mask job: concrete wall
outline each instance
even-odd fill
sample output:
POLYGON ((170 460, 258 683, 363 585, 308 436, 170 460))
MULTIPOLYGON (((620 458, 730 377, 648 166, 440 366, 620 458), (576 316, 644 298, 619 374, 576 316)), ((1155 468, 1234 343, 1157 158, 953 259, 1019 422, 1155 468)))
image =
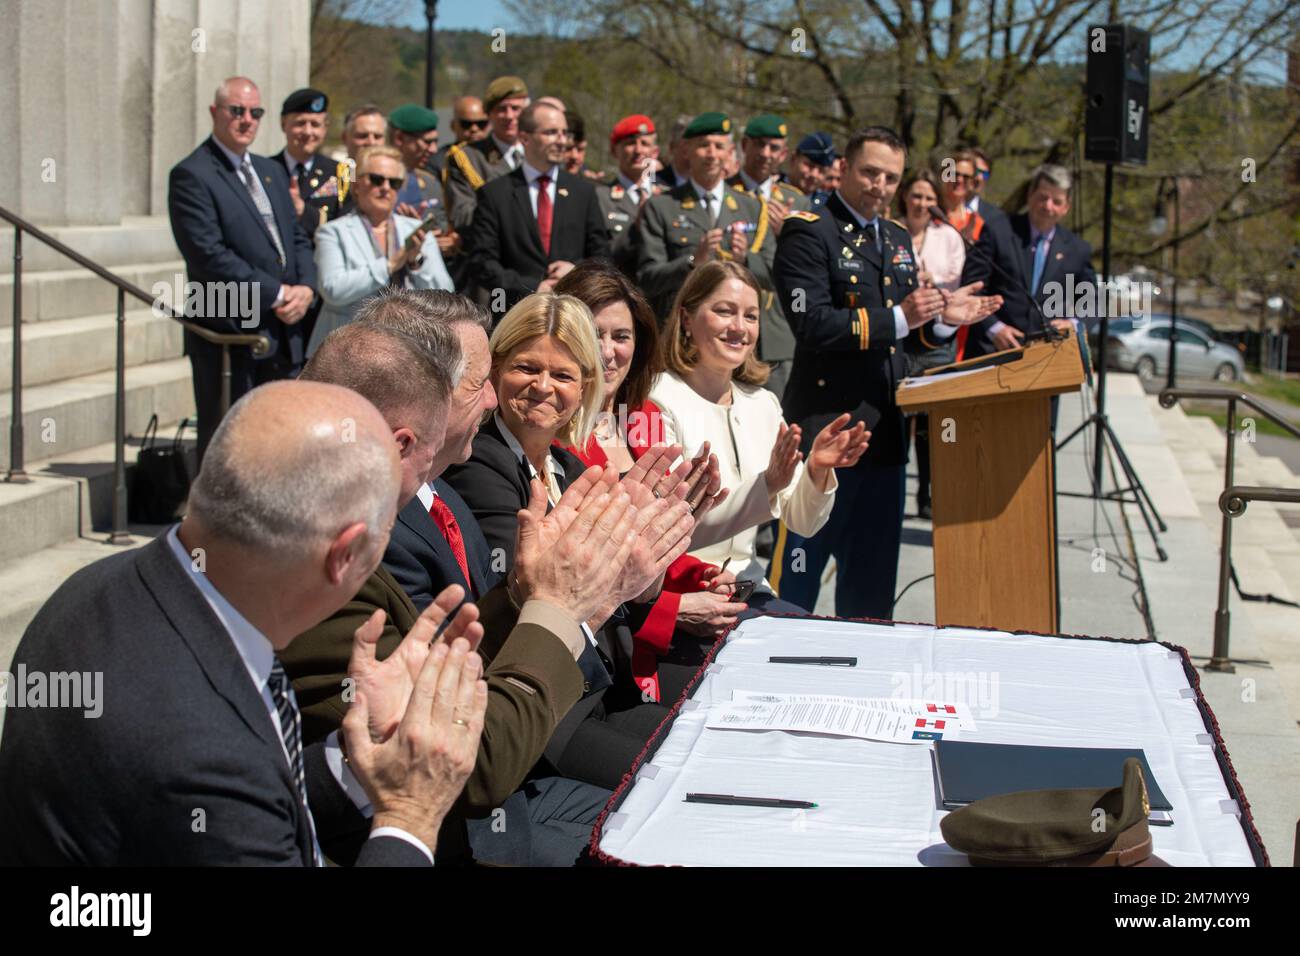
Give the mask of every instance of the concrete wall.
POLYGON ((253 151, 270 154, 284 145, 278 122, 279 104, 289 92, 307 83, 310 65, 309 0, 6 0, 0 31, 0 113, 0 171, 0 204, 41 225, 117 225, 123 216, 166 215, 167 172, 210 132, 208 108, 218 82, 232 74, 246 74, 259 83, 267 113, 253 151))

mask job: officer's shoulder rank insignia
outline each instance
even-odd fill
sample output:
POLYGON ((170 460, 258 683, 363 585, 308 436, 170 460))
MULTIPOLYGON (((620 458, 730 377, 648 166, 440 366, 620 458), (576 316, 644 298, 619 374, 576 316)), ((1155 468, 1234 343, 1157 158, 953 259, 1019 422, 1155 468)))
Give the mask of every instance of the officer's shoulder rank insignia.
POLYGON ((799 219, 806 222, 812 223, 820 220, 820 215, 809 211, 797 210, 788 213, 787 218, 799 219))

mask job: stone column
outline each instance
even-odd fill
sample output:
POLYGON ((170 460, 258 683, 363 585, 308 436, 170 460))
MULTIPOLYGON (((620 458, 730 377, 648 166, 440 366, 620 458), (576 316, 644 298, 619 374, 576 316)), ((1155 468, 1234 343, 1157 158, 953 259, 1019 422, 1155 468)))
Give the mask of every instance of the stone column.
POLYGON ((67 0, 9 0, 0 28, 0 110, 0 204, 41 225, 117 225, 123 216, 166 215, 167 171, 208 135, 211 125, 208 110, 216 87, 226 75, 245 74, 259 84, 267 113, 253 150, 269 154, 284 145, 278 122, 279 104, 291 90, 307 84, 310 65, 309 0, 67 0))

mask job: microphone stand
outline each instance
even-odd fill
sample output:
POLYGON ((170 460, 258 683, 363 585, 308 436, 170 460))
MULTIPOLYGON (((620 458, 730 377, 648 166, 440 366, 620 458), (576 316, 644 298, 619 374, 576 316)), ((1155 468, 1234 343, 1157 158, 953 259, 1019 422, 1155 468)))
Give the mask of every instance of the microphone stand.
MULTIPOLYGON (((1062 341, 1065 337, 1065 333, 1056 330, 1047 319, 1036 299, 1022 284, 1003 269, 991 255, 988 263, 992 268, 1008 285, 1025 294, 1040 320, 1040 329, 1025 333, 1025 341, 1044 339, 1048 341, 1062 341)), ((935 221, 947 226, 958 234, 968 254, 974 249, 974 243, 952 223, 938 205, 929 206, 930 217, 935 221)))
MULTIPOLYGON (((1096 410, 1055 446, 1058 450, 1090 428, 1095 428, 1091 482, 1092 490, 1089 494, 1062 492, 1074 496, 1136 504, 1151 537, 1160 562, 1167 561, 1168 556, 1161 544, 1156 528, 1163 533, 1168 529, 1112 427, 1106 411, 1106 379, 1109 326, 1107 310, 1102 309, 1097 360, 1096 410), (1127 484, 1122 487, 1117 479, 1114 492, 1103 492, 1103 456, 1107 443, 1113 451, 1127 484)), ((1111 244, 1113 178, 1114 168, 1112 163, 1106 163, 1103 208, 1103 281, 1108 284, 1111 278, 1110 254, 1111 244)))

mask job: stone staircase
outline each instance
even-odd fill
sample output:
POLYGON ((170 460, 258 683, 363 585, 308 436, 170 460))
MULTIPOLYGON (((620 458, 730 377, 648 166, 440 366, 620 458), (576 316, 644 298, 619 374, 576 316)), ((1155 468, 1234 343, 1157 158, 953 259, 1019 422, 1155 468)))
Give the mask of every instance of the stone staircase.
MULTIPOLYGON (((106 541, 111 520, 114 444, 117 288, 27 235, 23 237, 23 414, 25 467, 32 480, 29 484, 0 483, 0 670, 6 669, 21 633, 46 598, 75 570, 112 552, 106 541)), ((126 298, 126 429, 138 440, 152 415, 160 417, 159 435, 169 442, 180 419, 194 415, 189 363, 182 355, 182 329, 174 320, 153 314, 145 302, 126 298)), ((117 227, 65 227, 46 230, 65 244, 149 293, 159 281, 172 287, 185 270, 165 217, 129 218, 117 227)), ((12 377, 13 230, 0 230, 0 399, 0 472, 9 468, 12 377)), ((127 468, 134 464, 138 441, 128 441, 127 468)), ((158 529, 145 528, 135 539, 140 544, 158 529)))

